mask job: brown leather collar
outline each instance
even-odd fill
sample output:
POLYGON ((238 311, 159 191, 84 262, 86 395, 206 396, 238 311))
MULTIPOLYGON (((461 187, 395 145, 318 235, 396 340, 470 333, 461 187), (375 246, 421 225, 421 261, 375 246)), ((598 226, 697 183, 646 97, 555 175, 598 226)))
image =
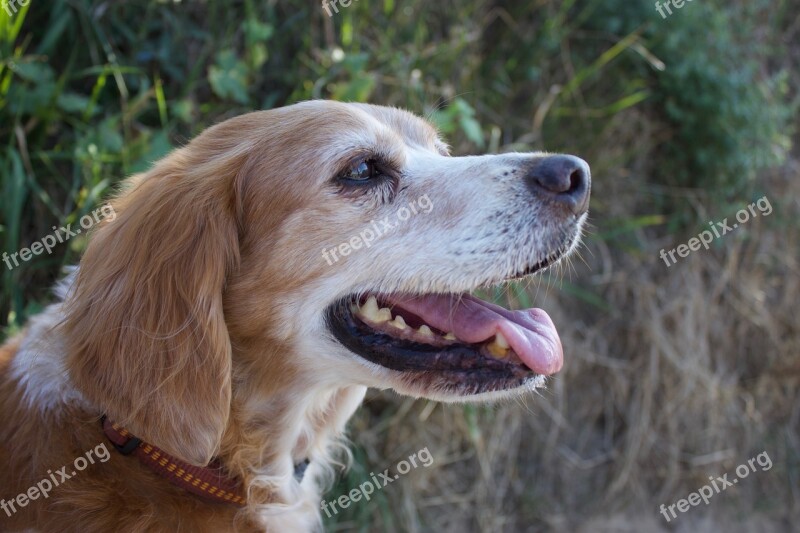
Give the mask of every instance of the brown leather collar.
POLYGON ((111 422, 103 415, 101 422, 104 433, 118 451, 124 455, 135 455, 147 467, 171 483, 188 491, 209 502, 224 503, 240 506, 246 505, 246 499, 241 492, 241 485, 239 481, 228 476, 216 460, 204 467, 193 466, 168 454, 156 447, 140 440, 121 427, 111 422))

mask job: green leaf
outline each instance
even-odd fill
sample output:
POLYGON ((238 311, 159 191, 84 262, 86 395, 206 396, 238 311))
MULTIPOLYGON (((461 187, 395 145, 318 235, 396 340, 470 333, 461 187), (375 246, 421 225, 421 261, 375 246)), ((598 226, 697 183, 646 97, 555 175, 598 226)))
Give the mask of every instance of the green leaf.
POLYGON ((233 50, 223 50, 218 53, 216 57, 216 64, 209 67, 208 75, 208 79, 215 94, 221 98, 235 101, 242 104, 247 104, 248 100, 248 96, 246 88, 248 84, 247 73, 248 72, 246 64, 237 58, 233 50))
POLYGON ((476 119, 468 116, 461 116, 460 123, 461 127, 468 139, 480 147, 484 147, 484 140, 480 124, 476 119))
POLYGON ((456 98, 453 103, 453 107, 458 117, 458 122, 462 130, 470 141, 471 141, 479 147, 484 147, 484 140, 482 130, 480 124, 475 118, 476 113, 473 107, 466 101, 460 98, 456 98))
POLYGON ((10 43, 14 42, 26 17, 27 12, 30 7, 30 2, 19 6, 15 9, 10 6, 6 0, 2 0, 2 4, 3 8, 0 12, 0 41, 10 43))
POLYGON ((152 138, 145 152, 137 160, 133 165, 131 171, 135 173, 142 172, 150 168, 154 162, 160 159, 170 152, 173 148, 169 140, 168 132, 160 129, 152 138))
POLYGON ((98 143, 102 150, 107 152, 116 153, 120 152, 124 145, 124 140, 120 130, 119 122, 113 119, 103 121, 98 130, 98 143))
POLYGON ((29 61, 21 61, 19 62, 10 62, 9 67, 21 78, 36 83, 42 83, 51 81, 55 78, 53 69, 45 63, 29 61))
POLYGON ((249 19, 244 23, 244 28, 246 39, 248 44, 262 43, 270 39, 274 32, 274 28, 271 24, 266 24, 254 19, 249 19))
POLYGON ((34 114, 44 113, 48 111, 56 90, 56 84, 50 80, 35 84, 32 88, 26 84, 19 84, 13 85, 9 91, 9 100, 8 98, 9 109, 14 113, 35 115, 34 114))
POLYGON ((338 84, 332 95, 333 99, 344 101, 349 101, 364 102, 368 100, 375 86, 375 80, 373 76, 362 72, 349 82, 345 82, 338 84))
POLYGON ((173 104, 172 109, 172 114, 180 120, 185 123, 190 123, 194 112, 194 104, 191 100, 187 99, 183 99, 173 104))
POLYGON ((90 101, 88 97, 75 93, 68 92, 59 94, 57 98, 57 104, 59 108, 68 113, 82 113, 88 108, 90 101))

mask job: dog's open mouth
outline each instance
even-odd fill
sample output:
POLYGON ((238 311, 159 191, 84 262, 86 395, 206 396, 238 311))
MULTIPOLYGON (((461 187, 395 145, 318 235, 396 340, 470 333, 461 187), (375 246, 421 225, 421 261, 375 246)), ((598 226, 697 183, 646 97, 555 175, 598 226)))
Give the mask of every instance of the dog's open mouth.
POLYGON ((549 316, 540 309, 510 311, 468 294, 425 295, 370 294, 343 299, 329 309, 328 320, 332 332, 339 342, 365 360, 393 370, 417 374, 421 372, 445 385, 475 393, 507 389, 519 386, 536 376, 553 374, 561 368, 563 361, 562 346, 557 332, 549 316))

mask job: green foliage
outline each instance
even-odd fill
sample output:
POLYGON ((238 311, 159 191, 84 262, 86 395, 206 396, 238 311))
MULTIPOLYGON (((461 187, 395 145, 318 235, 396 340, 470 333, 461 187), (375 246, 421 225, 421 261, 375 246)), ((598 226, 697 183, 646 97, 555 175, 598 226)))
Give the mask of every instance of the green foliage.
POLYGON ((447 107, 442 110, 436 110, 429 117, 444 135, 453 135, 460 129, 469 141, 480 147, 484 147, 484 140, 481 125, 475 117, 476 113, 472 106, 465 100, 460 97, 456 97, 447 107))
MULTIPOLYGON (((730 31, 731 22, 745 15, 718 2, 694 3, 664 21, 648 6, 622 1, 576 0, 494 8, 488 0, 430 2, 357 2, 330 18, 299 1, 275 5, 255 2, 153 3, 142 1, 112 3, 78 2, 33 2, 11 17, 0 9, 0 138, 6 139, 0 157, 4 207, 0 224, 0 243, 11 253, 49 233, 52 226, 81 214, 100 201, 122 177, 141 170, 207 126, 230 115, 316 97, 404 106, 431 117, 458 152, 546 149, 599 157, 597 138, 610 118, 636 108, 667 125, 653 162, 653 183, 723 188, 728 193, 739 190, 762 167, 776 162, 789 144, 784 132, 790 109, 779 104, 786 87, 785 78, 760 76, 753 63, 764 50, 751 50, 748 25, 730 31)), ((48 286, 61 265, 76 261, 81 241, 3 274, 1 313, 13 312, 12 326, 25 319, 25 296, 21 286, 48 286)))
POLYGON ((226 49, 217 54, 215 63, 209 67, 208 78, 210 84, 215 94, 221 98, 232 100, 241 104, 247 104, 249 99, 246 88, 248 84, 248 69, 247 64, 243 61, 238 59, 234 50, 226 49))
POLYGON ((599 7, 592 18, 592 26, 599 30, 628 32, 640 28, 648 43, 648 50, 656 62, 648 77, 652 92, 649 109, 670 125, 668 141, 661 146, 657 170, 660 183, 707 188, 730 196, 739 195, 753 182, 759 170, 782 163, 790 144, 790 122, 797 108, 784 104, 788 95, 785 71, 764 77, 757 70, 775 50, 755 39, 755 19, 766 10, 788 15, 789 3, 760 0, 736 6, 726 2, 709 0, 686 5, 664 20, 648 3, 627 3, 624 9, 617 9, 613 2, 599 7))

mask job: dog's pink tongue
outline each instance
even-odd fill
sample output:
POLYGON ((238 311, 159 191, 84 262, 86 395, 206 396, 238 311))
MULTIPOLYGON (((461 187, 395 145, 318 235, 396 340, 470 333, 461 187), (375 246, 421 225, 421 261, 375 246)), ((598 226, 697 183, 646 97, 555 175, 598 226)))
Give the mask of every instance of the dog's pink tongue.
POLYGON ((542 309, 530 309, 511 311, 469 295, 456 296, 450 295, 428 295, 420 297, 410 297, 392 296, 388 298, 389 302, 418 316, 431 326, 445 332, 451 332, 461 341, 469 343, 479 343, 490 340, 497 332, 501 332, 522 362, 534 372, 545 375, 549 375, 558 372, 563 364, 563 350, 559 336, 549 316, 542 309))

